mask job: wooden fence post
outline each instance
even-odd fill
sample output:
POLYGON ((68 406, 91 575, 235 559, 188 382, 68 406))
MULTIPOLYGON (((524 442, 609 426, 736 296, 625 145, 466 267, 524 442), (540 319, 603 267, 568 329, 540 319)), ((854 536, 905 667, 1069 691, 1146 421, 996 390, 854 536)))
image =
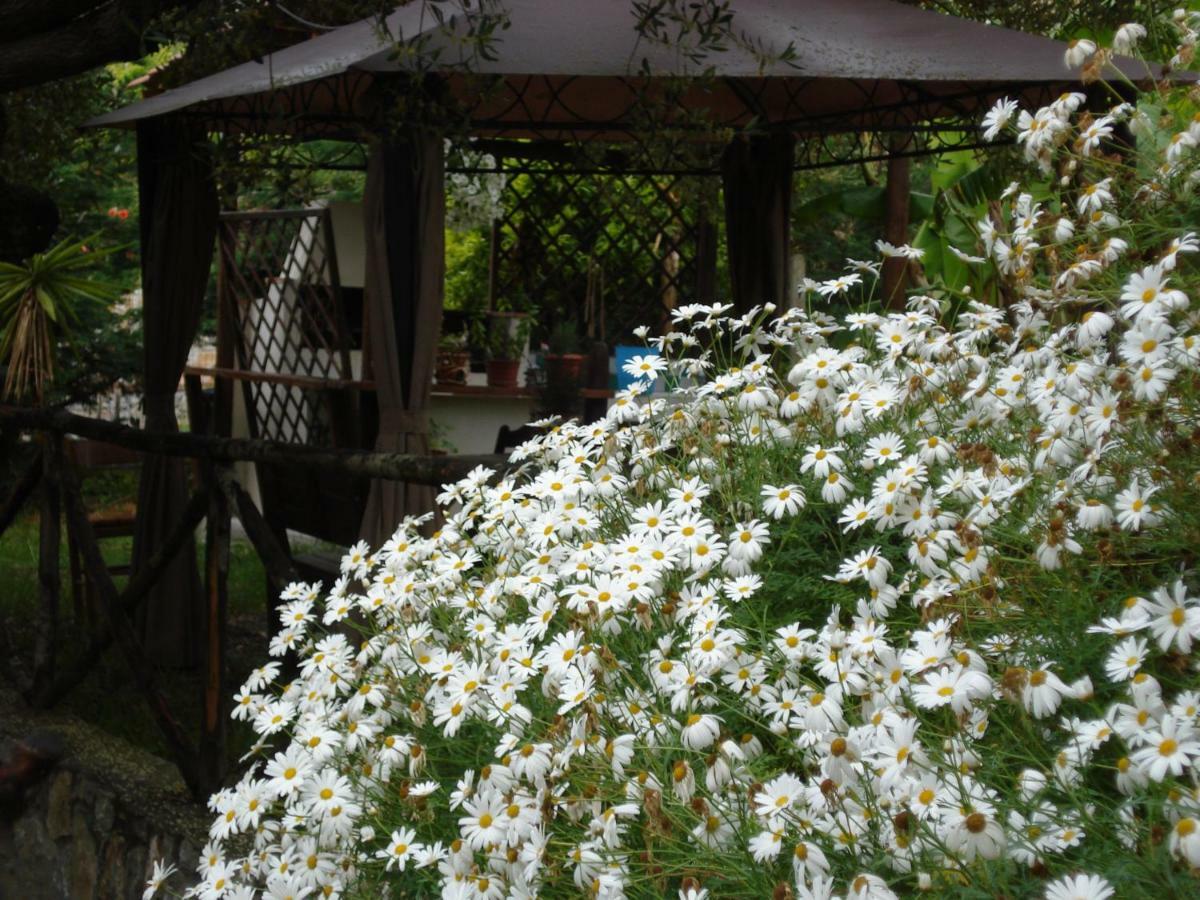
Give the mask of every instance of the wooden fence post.
POLYGON ((16 482, 11 493, 0 509, 0 536, 4 533, 16 518, 41 481, 43 469, 43 456, 42 451, 38 450, 29 462, 16 482))
POLYGON ((45 434, 43 438, 43 464, 39 538, 38 578, 39 584, 39 606, 36 620, 33 665, 33 688, 35 692, 49 684, 53 677, 55 664, 61 582, 60 572, 61 522, 60 479, 62 460, 62 437, 56 434, 45 434))
MULTIPOLYGON (((35 706, 49 707, 87 676, 110 644, 117 643, 192 795, 201 800, 220 786, 226 770, 227 736, 226 634, 231 512, 235 509, 276 590, 299 577, 287 548, 229 472, 229 463, 238 460, 290 463, 320 469, 434 485, 452 481, 479 465, 505 470, 509 462, 501 455, 435 457, 292 446, 275 442, 173 432, 147 432, 54 409, 31 409, 0 404, 0 426, 44 433, 38 458, 28 464, 11 496, 0 505, 0 531, 12 521, 40 484, 54 489, 43 501, 56 507, 45 515, 39 573, 44 592, 37 652, 41 668, 13 666, 10 680, 35 706), (62 435, 76 434, 139 451, 201 460, 206 467, 204 488, 195 493, 156 552, 120 591, 115 587, 88 516, 74 469, 62 459, 62 435), (205 662, 199 747, 184 730, 156 686, 154 673, 129 618, 202 519, 207 519, 206 574, 205 662), (94 636, 66 671, 51 677, 60 583, 58 564, 63 513, 110 627, 94 636), (34 669, 42 673, 40 683, 23 676, 34 669)), ((0 673, 11 656, 4 633, 0 630, 0 673)))
POLYGON ((199 778, 196 753, 163 697, 156 688, 152 668, 145 658, 130 621, 121 608, 120 597, 106 566, 94 531, 88 519, 76 479, 70 469, 63 468, 63 497, 68 527, 72 529, 83 560, 84 567, 95 588, 108 619, 111 631, 133 673, 135 682, 146 697, 157 724, 162 732, 185 782, 198 800, 208 795, 199 778))
POLYGON ((205 480, 209 488, 209 507, 206 524, 204 651, 204 685, 199 760, 200 783, 206 793, 217 790, 225 774, 227 748, 226 743, 227 721, 225 663, 226 659, 228 586, 230 543, 230 506, 220 483, 222 472, 213 464, 206 474, 205 480))
MULTIPOLYGON (((144 567, 132 575, 118 598, 117 608, 123 617, 131 621, 141 602, 183 545, 187 537, 193 533, 208 512, 207 498, 202 492, 193 495, 180 520, 144 567)), ((68 670, 55 679, 54 683, 33 695, 33 705, 39 708, 49 708, 64 696, 91 671, 113 641, 115 632, 110 628, 97 634, 83 653, 68 670)))
MULTIPOLYGON (((17 517, 24 505, 35 492, 42 480, 43 466, 43 452, 39 448, 26 466, 0 510, 0 535, 2 535, 17 517)), ((0 616, 0 672, 22 697, 28 698, 32 693, 32 676, 15 658, 8 635, 8 623, 0 616)))

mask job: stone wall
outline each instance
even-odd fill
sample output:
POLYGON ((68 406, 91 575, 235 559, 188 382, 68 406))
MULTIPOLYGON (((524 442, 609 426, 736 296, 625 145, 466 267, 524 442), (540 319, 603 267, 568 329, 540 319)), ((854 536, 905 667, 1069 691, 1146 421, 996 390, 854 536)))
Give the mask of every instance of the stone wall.
MULTIPOLYGON (((54 735, 63 742, 64 753, 52 768, 0 809, 0 898, 31 900, 99 900, 140 898, 154 860, 166 858, 185 872, 194 871, 209 816, 202 806, 191 802, 175 769, 169 763, 67 716, 26 711, 12 695, 0 691, 0 760, 7 757, 14 743, 35 732, 54 735)), ((185 884, 178 875, 171 885, 178 892, 185 884)))

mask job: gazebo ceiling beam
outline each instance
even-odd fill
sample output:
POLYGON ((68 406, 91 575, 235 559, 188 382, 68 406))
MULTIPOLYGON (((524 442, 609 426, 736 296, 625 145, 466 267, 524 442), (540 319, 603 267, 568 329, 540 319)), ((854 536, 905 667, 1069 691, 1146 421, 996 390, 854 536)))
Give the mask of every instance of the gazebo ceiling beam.
MULTIPOLYGON (((1045 103, 1063 87, 1047 83, 955 85, 930 85, 909 81, 839 81, 825 86, 810 79, 720 79, 722 97, 709 120, 701 109, 683 107, 677 116, 669 110, 657 122, 640 115, 636 79, 606 79, 620 84, 623 95, 603 116, 586 116, 595 109, 578 109, 566 93, 585 79, 533 76, 505 81, 508 97, 483 103, 450 130, 474 136, 476 145, 500 148, 591 143, 622 144, 657 139, 722 146, 726 135, 749 128, 758 133, 791 133, 811 146, 813 137, 862 131, 928 133, 973 132, 981 110, 1002 95, 1021 95, 1033 102, 1045 103), (539 94, 536 101, 526 98, 529 93, 539 94), (762 115, 770 107, 774 119, 762 115), (835 91, 832 110, 829 91, 835 91)), ((278 138, 365 141, 369 136, 369 118, 355 99, 366 95, 368 73, 356 72, 270 94, 245 95, 188 107, 184 114, 205 124, 210 130, 237 135, 257 134, 278 138)), ((805 156, 804 167, 841 164, 842 155, 817 159, 805 156)), ((599 165, 588 163, 587 170, 620 165, 620 154, 612 153, 599 165)), ((508 156, 561 152, 541 149, 535 151, 513 150, 508 156)), ((662 166, 663 171, 693 170, 696 165, 662 166)))
MULTIPOLYGON (((975 129, 961 122, 933 122, 899 126, 882 131, 803 133, 797 135, 797 150, 793 170, 802 171, 882 161, 892 158, 914 158, 955 151, 993 148, 1011 143, 1003 138, 988 143, 978 138, 975 129), (887 149, 888 142, 882 138, 889 134, 907 134, 917 139, 902 153, 887 149)), ((566 142, 480 138, 469 141, 472 150, 492 155, 499 161, 497 166, 462 164, 447 166, 447 173, 472 174, 545 174, 650 176, 655 175, 711 176, 719 173, 717 157, 722 145, 713 145, 711 159, 706 164, 683 160, 677 165, 633 164, 631 153, 620 147, 607 147, 598 155, 566 142)), ((347 142, 359 148, 358 159, 349 161, 355 155, 349 152, 337 162, 274 162, 271 167, 276 169, 350 172, 366 170, 365 143, 350 138, 347 142)))

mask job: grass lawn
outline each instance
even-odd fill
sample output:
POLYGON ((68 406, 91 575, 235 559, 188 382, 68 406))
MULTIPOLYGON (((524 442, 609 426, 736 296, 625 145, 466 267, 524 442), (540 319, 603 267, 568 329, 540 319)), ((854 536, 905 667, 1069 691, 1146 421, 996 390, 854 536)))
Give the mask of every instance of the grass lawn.
MULTIPOLYGON (((132 681, 127 664, 114 645, 88 677, 59 703, 59 708, 154 753, 168 757, 167 747, 144 699, 132 681)), ((39 505, 35 494, 13 525, 0 538, 0 627, 6 627, 18 666, 31 664, 33 637, 39 602, 38 576, 39 505)), ((227 682, 231 696, 248 672, 266 659, 265 578, 262 564, 248 541, 235 538, 231 547, 229 583, 229 641, 227 682)), ((203 688, 201 671, 161 670, 157 684, 181 723, 194 737, 198 737, 203 688)), ((87 642, 86 622, 75 622, 64 522, 60 556, 62 587, 56 661, 61 671, 87 642)), ((89 477, 84 486, 85 500, 92 509, 136 496, 135 475, 130 472, 108 472, 89 477)), ((230 756, 235 761, 251 743, 252 733, 242 723, 230 722, 230 756)), ((114 563, 130 559, 131 538, 116 538, 100 542, 106 559, 114 563)), ((203 525, 197 540, 198 563, 203 561, 203 525)), ((119 588, 126 579, 117 577, 119 588)))

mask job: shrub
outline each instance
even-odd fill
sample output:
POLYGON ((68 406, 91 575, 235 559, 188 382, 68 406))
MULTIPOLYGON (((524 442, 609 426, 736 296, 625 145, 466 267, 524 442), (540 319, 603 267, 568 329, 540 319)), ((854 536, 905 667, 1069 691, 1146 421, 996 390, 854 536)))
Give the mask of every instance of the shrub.
MULTIPOLYGON (((257 671, 237 696, 235 715, 252 721, 261 739, 239 784, 211 798, 215 819, 194 892, 201 896, 297 895, 501 897, 882 897, 922 890, 946 896, 1080 897, 1189 895, 1200 863, 1200 689, 1194 652, 1200 629, 1193 565, 1200 538, 1200 435, 1193 234, 1196 122, 1188 92, 1168 87, 1099 115, 1083 112, 1083 94, 1069 94, 1033 114, 1002 101, 984 122, 991 136, 1012 128, 1043 184, 1007 189, 978 223, 979 245, 960 252, 974 275, 960 291, 932 285, 900 311, 879 310, 872 297, 879 265, 861 262, 840 278, 805 285, 805 309, 731 316, 729 306, 682 306, 674 330, 629 365, 639 384, 619 395, 601 423, 557 423, 515 452, 507 474, 478 470, 440 494, 444 524, 429 538, 409 519, 382 548, 353 547, 334 586, 292 585, 271 654, 299 653, 299 675, 282 684, 278 661, 257 671), (817 308, 837 300, 857 309, 838 320, 817 308), (1138 134, 1136 151, 1112 142, 1126 124, 1138 134), (665 373, 673 393, 652 396, 647 387, 665 373)), ((1194 42, 1193 17, 1180 18, 1185 53, 1194 42)))

